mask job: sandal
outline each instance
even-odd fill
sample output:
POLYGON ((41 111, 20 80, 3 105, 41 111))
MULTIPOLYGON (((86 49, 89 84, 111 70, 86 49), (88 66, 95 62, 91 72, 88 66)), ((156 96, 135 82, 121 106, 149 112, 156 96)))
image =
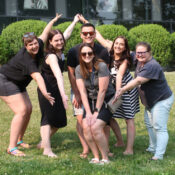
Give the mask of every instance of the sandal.
POLYGON ((99 165, 103 165, 111 163, 110 162, 110 160, 105 159, 101 159, 103 160, 100 160, 99 165))
POLYGON ((8 148, 7 151, 7 153, 14 156, 21 157, 25 156, 25 154, 21 151, 19 151, 17 147, 15 147, 11 149, 8 148))
POLYGON ((24 141, 22 140, 18 142, 17 141, 17 146, 20 146, 24 148, 28 148, 26 149, 30 148, 30 145, 26 143, 22 142, 24 141))
POLYGON ((98 158, 93 158, 88 162, 91 164, 99 164, 99 162, 100 162, 98 158))
POLYGON ((89 152, 85 153, 81 153, 80 156, 79 154, 80 158, 85 159, 88 157, 89 152))

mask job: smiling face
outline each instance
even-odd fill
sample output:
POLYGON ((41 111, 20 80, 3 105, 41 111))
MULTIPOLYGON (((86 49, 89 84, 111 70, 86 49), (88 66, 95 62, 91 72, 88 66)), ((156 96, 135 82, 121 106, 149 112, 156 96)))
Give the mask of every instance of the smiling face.
POLYGON ((59 33, 55 35, 54 35, 52 39, 48 41, 50 42, 49 43, 53 46, 54 49, 58 51, 62 50, 62 49, 64 46, 64 40, 61 34, 59 33))
POLYGON ((95 39, 96 35, 94 28, 90 26, 86 26, 82 28, 81 31, 81 37, 83 41, 83 43, 93 44, 95 39))
POLYGON ((28 53, 33 57, 35 57, 39 50, 39 44, 37 40, 35 38, 34 40, 30 42, 25 46, 27 50, 28 53))
POLYGON ((121 55, 126 48, 125 47, 125 42, 123 38, 117 38, 114 42, 114 47, 113 45, 114 53, 114 54, 119 55, 121 55))
POLYGON ((86 46, 84 46, 81 50, 80 54, 81 52, 81 59, 87 64, 91 63, 94 57, 94 55, 93 51, 90 47, 86 46))
POLYGON ((150 51, 148 51, 147 47, 142 45, 140 45, 136 47, 136 57, 139 62, 144 64, 151 59, 152 56, 151 55, 150 51))

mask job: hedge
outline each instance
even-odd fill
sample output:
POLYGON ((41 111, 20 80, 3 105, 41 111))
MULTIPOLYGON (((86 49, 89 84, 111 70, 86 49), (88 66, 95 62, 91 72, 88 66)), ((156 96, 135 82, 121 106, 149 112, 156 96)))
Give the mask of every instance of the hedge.
POLYGON ((171 45, 172 40, 170 34, 166 29, 159 25, 155 24, 142 24, 140 25, 135 27, 130 30, 129 33, 130 38, 131 38, 137 42, 144 41, 150 43, 150 44, 152 48, 153 55, 158 62, 163 66, 166 66, 172 62, 173 58, 172 50, 171 45))
POLYGON ((24 33, 29 32, 35 32, 35 33, 38 37, 42 32, 45 26, 46 26, 46 22, 38 20, 25 20, 21 21, 15 22, 7 26, 2 32, 0 39, 0 64, 6 63, 10 58, 16 54, 23 45, 22 41, 22 37, 24 33))

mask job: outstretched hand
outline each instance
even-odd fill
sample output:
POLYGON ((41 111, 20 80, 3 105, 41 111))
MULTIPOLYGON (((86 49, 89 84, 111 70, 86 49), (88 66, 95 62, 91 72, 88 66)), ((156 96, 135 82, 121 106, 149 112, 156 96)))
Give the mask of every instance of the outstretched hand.
POLYGON ((74 17, 74 20, 73 20, 76 24, 80 19, 80 14, 76 14, 74 17))
POLYGON ((79 16, 79 20, 83 23, 87 23, 88 22, 81 13, 79 16))
POLYGON ((62 15, 63 14, 59 14, 57 12, 55 18, 53 18, 53 22, 55 23, 62 15))

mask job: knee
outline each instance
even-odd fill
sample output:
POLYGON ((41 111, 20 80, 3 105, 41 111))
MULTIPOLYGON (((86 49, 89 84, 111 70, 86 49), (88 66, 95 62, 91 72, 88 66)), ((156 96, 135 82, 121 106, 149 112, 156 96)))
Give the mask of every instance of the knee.
POLYGON ((102 132, 104 132, 102 128, 100 127, 98 127, 94 125, 92 127, 91 125, 91 130, 94 137, 98 137, 102 132))

